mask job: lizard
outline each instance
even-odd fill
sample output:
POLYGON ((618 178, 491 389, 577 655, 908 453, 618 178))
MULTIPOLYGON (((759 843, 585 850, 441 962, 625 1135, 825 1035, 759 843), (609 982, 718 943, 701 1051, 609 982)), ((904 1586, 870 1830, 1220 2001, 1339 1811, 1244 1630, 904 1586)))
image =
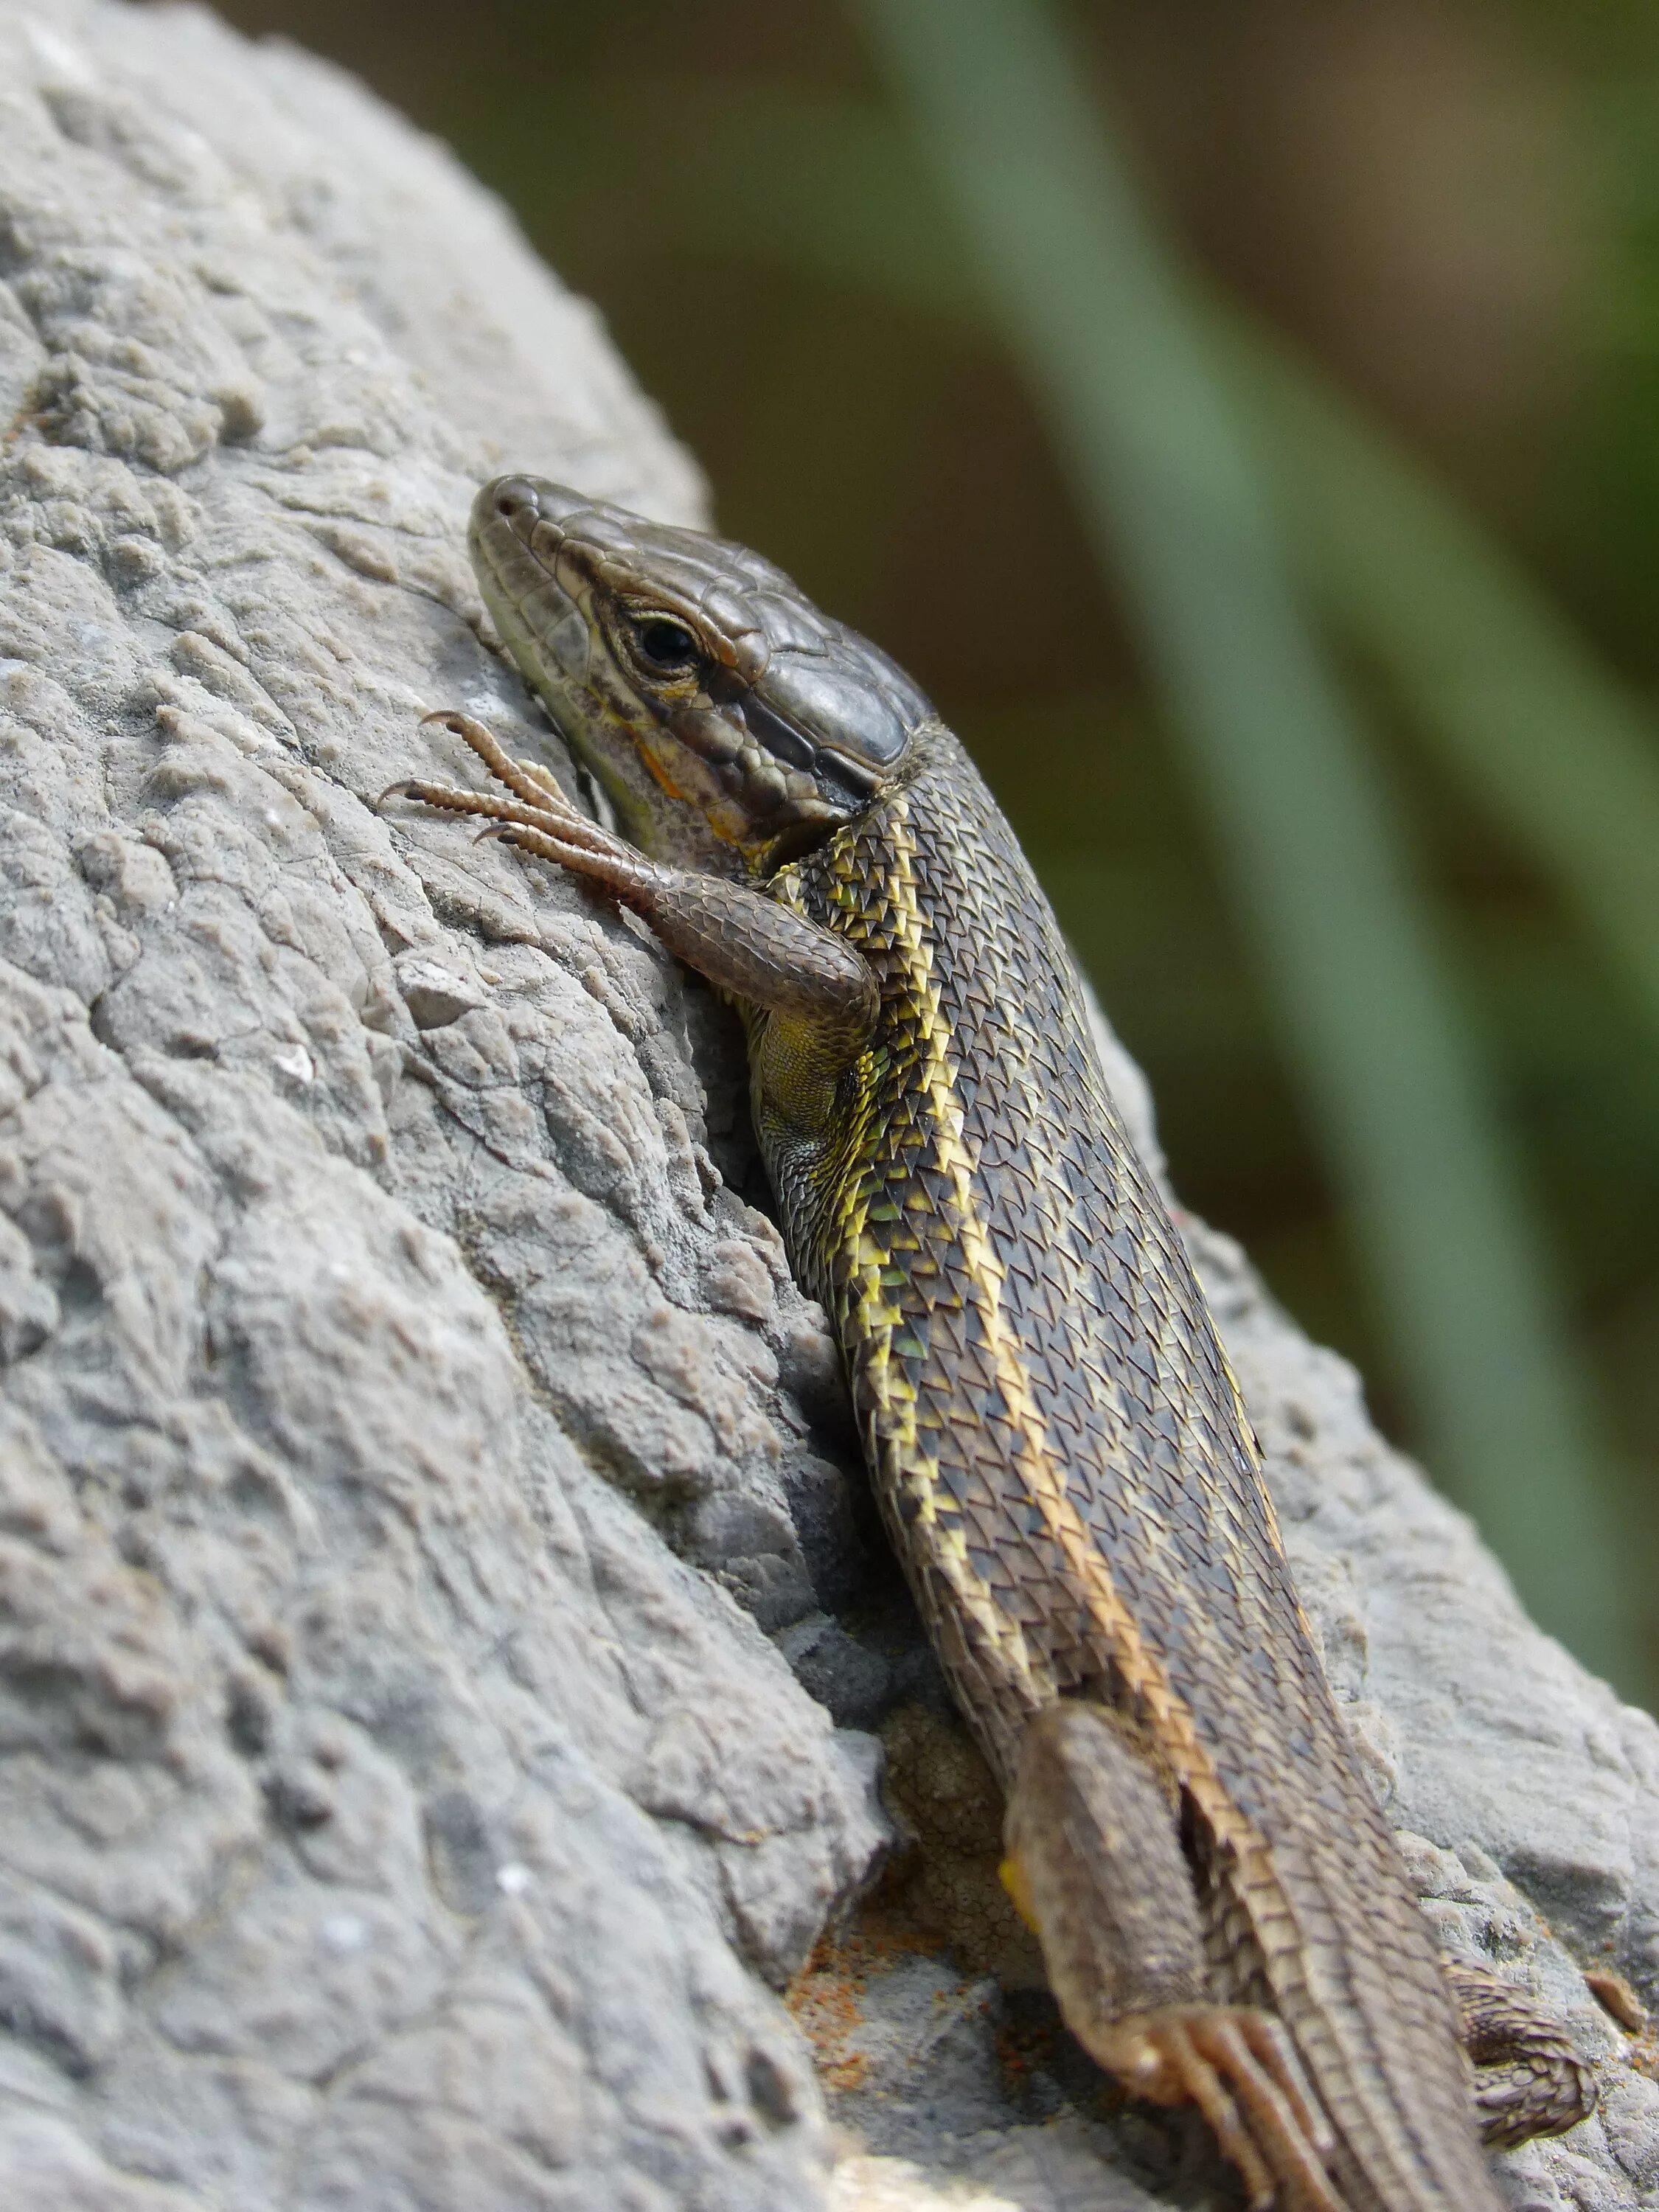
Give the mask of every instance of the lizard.
POLYGON ((1012 831, 963 749, 908 675, 753 552, 530 477, 509 474, 482 487, 468 542, 483 600, 507 653, 609 804, 616 830, 577 807, 547 768, 514 757, 470 714, 438 713, 490 773, 484 790, 416 778, 392 788, 562 867, 647 921, 664 947, 729 997, 746 1026, 754 1123, 793 1273, 832 1318, 879 1508, 954 1696, 1006 1795, 1005 1881, 1036 1933, 1061 2016, 1103 2068, 1137 2096, 1200 2107, 1255 2205, 1310 2212, 1498 2212, 1480 2144, 1565 2130, 1591 2109, 1591 2078, 1564 2036, 1498 1978, 1442 1960, 1331 1693, 1290 1571, 1251 1425, 1179 1231, 1114 1107, 1068 946, 1012 831))

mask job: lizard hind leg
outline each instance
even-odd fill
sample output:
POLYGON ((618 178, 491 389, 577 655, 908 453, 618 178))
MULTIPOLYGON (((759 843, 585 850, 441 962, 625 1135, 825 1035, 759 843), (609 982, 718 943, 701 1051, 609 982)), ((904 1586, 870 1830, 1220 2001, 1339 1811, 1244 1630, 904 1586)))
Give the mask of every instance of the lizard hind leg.
POLYGON ((1040 1939, 1051 1988, 1069 2027, 1099 2064, 1133 2094, 1163 2104, 1196 2103, 1247 2186, 1253 2207, 1295 2204, 1300 2212, 1346 2212, 1326 2166, 1334 2140, 1281 2021, 1261 2008, 1220 2003, 1210 1998, 1200 1916, 1191 1871, 1181 1850, 1175 1808, 1130 1731, 1103 1706, 1070 1700, 1047 1708, 1028 1727, 1006 1813, 1005 1882, 1040 1939))

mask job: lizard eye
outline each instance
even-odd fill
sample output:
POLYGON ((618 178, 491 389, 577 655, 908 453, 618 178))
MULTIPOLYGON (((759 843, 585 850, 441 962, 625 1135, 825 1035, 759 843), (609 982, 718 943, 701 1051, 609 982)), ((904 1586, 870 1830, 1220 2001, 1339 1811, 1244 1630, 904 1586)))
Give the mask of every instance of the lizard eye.
POLYGON ((635 619, 633 634, 641 657, 651 670, 668 676, 689 673, 696 665, 700 653, 696 638, 684 624, 665 615, 649 615, 635 619))

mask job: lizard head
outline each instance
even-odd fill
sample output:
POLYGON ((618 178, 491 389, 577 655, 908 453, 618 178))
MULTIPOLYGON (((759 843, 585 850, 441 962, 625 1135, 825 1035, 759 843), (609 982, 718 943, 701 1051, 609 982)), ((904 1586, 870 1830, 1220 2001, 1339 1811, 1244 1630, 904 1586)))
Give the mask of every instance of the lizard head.
POLYGON ((743 548, 695 531, 662 525, 539 479, 513 474, 486 483, 473 502, 468 546, 485 601, 509 653, 574 751, 608 794, 625 832, 649 854, 729 876, 766 875, 860 815, 903 763, 915 729, 933 718, 931 705, 900 669, 866 641, 822 615, 783 573, 743 548))

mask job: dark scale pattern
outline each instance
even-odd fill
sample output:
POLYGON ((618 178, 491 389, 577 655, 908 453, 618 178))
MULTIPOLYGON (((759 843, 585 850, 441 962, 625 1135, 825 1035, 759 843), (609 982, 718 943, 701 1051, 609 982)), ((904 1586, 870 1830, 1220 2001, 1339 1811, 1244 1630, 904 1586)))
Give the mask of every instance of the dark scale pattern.
MULTIPOLYGON (((474 565, 502 635, 650 859, 577 817, 538 771, 522 772, 463 716, 453 723, 520 805, 416 785, 428 802, 514 822, 516 842, 605 885, 745 1006, 757 1121, 798 1278, 835 1316, 881 1510, 963 1711, 1014 1796, 1012 1826, 1054 1841, 1050 1806, 1029 1796, 1021 1750, 1116 1729, 1152 1778, 1111 1839, 1078 1808, 1112 1798, 1107 1758, 1074 1796, 1060 1869, 1082 1863, 1094 1905, 1054 1911, 1091 1943, 1050 1958, 1050 1972, 1133 2015, 1157 1997, 1135 1994, 1134 1929, 1190 1880, 1207 1989, 1197 2042, 1226 2033, 1226 2006, 1265 2006, 1287 2029, 1337 2139, 1330 2167, 1350 2212, 1498 2212, 1476 2144, 1449 1994, 1402 1869, 1331 1700, 1291 1584, 1247 1421, 1180 1238, 1113 1112, 1065 946, 1024 857, 970 763, 904 676, 743 548, 654 525, 556 487, 514 477, 483 488, 473 509, 474 565), (630 669, 629 610, 646 605, 696 626, 702 660, 681 696, 652 692, 630 669), (827 840, 781 871, 780 827, 827 840), (1110 1723, 1048 1711, 1069 1695, 1115 1709, 1110 1723), (1113 1905, 1144 1860, 1146 1895, 1113 1905)), ((1326 2182, 1281 2141, 1273 2162, 1285 2205, 1336 2204, 1326 2182)))
POLYGON ((1059 928, 1004 819, 954 738, 927 733, 902 784, 774 886, 784 902, 856 944, 877 970, 882 1008, 872 1048, 843 1083, 844 1120, 829 1145, 767 1146, 796 1265, 835 1314, 884 1513, 966 1713, 1006 1778, 1034 1706, 1068 1691, 1116 1698, 1139 1719, 1201 1807, 1200 1866, 1221 1998, 1268 1997, 1288 2026, 1344 2144, 1337 2172, 1354 2207, 1474 2209, 1496 2203, 1473 2139, 1452 2008, 1424 1921, 1333 1705, 1286 1568, 1252 1438, 1184 1247, 1113 1109, 1059 928), (1117 1613, 1084 1589, 1045 1499, 1056 1486, 1104 1567, 1117 1613), (1191 1750, 1157 1717, 1160 1693, 1190 1725, 1191 1750))

